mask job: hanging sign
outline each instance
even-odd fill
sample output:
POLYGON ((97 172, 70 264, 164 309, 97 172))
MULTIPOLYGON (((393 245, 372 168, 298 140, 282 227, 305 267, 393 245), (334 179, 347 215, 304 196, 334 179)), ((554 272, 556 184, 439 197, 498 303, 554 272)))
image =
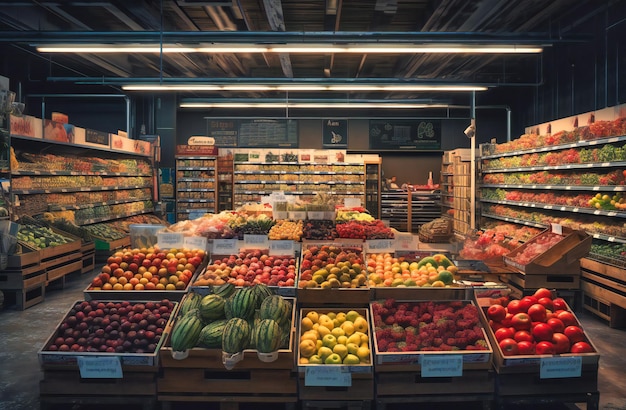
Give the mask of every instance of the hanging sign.
POLYGON ((369 125, 369 133, 370 149, 391 150, 441 150, 441 121, 426 119, 405 120, 388 119, 384 120, 370 120, 369 125))
POLYGON ((323 119, 323 146, 326 148, 348 148, 348 119, 323 119))

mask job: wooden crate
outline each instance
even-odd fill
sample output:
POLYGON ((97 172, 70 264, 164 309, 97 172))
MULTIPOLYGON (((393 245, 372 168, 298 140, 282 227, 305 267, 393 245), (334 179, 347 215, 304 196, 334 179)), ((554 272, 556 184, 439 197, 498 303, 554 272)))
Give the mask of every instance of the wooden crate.
POLYGON ((371 376, 368 378, 361 374, 353 374, 351 386, 345 387, 319 386, 305 386, 305 378, 298 378, 298 393, 300 401, 307 401, 311 400, 332 402, 341 401, 352 399, 359 402, 364 401, 369 401, 374 400, 374 380, 371 376))
POLYGON ((626 270, 624 269, 588 259, 581 259, 581 265, 582 269, 581 286, 583 294, 583 308, 608 321, 610 327, 618 328, 626 326, 626 297, 625 293, 626 285, 626 270))
POLYGON ((440 401, 445 402, 451 393, 463 395, 476 395, 476 401, 491 400, 495 390, 493 370, 478 369, 476 370, 464 370, 462 376, 456 377, 432 377, 426 378, 421 376, 421 372, 388 372, 376 374, 376 380, 377 398, 410 397, 417 402, 425 396, 429 396, 429 402, 437 396, 440 401))
POLYGON ((24 268, 31 267, 39 264, 40 260, 40 255, 39 250, 30 247, 23 242, 19 242, 21 248, 21 252, 16 254, 8 255, 7 269, 12 270, 21 270, 24 268))
POLYGON ((367 307, 371 297, 371 291, 369 287, 364 287, 360 288, 335 288, 331 289, 311 288, 297 289, 297 302, 303 306, 312 307, 340 306, 353 307, 367 307))
POLYGON ((125 237, 117 240, 112 241, 108 241, 103 239, 98 238, 94 238, 95 250, 98 251, 112 251, 118 249, 130 246, 130 235, 125 237))
POLYGON ((83 264, 82 259, 82 253, 78 252, 72 252, 45 260, 42 260, 42 266, 45 266, 46 274, 46 285, 48 285, 52 282, 59 280, 62 288, 65 282, 64 279, 66 275, 76 272, 80 272, 83 264))
POLYGON ((12 289, 16 290, 21 289, 27 289, 32 288, 37 285, 46 282, 46 276, 45 271, 37 266, 27 268, 21 271, 0 271, 0 289, 12 289))
POLYGON ((94 242, 84 242, 81 247, 82 259, 82 263, 81 274, 87 273, 91 273, 95 268, 95 246, 94 242))
POLYGON ((580 274, 568 275, 562 275, 538 274, 528 275, 521 273, 509 273, 500 276, 504 282, 521 289, 536 289, 544 287, 551 289, 567 289, 571 290, 580 288, 580 274))
POLYGON ((44 301, 45 297, 45 281, 34 285, 28 288, 18 289, 3 289, 4 297, 4 308, 15 305, 18 310, 24 310, 28 308, 44 301))

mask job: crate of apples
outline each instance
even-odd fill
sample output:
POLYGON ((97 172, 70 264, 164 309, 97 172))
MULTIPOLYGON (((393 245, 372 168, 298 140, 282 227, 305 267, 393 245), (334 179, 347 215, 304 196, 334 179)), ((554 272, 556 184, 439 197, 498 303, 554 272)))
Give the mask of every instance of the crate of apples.
POLYGON ((106 264, 101 268, 101 272, 95 277, 85 291, 86 295, 96 298, 117 292, 124 292, 123 299, 128 299, 127 291, 150 291, 154 294, 161 292, 178 292, 182 299, 182 293, 186 290, 195 274, 203 264, 206 256, 204 250, 196 249, 177 249, 137 248, 132 249, 128 248, 116 252, 108 258, 106 264))

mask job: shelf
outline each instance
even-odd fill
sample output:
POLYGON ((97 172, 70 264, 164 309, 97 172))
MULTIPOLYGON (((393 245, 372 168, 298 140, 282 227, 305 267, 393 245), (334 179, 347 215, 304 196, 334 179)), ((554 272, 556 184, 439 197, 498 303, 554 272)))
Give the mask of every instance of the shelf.
POLYGON ((213 199, 202 199, 188 198, 190 199, 184 198, 180 198, 182 199, 178 199, 178 202, 193 203, 215 203, 215 200, 213 199))
POLYGON ((215 188, 180 188, 175 191, 179 192, 214 192, 215 190, 215 188))
POLYGON ((500 188, 527 189, 550 190, 586 191, 603 192, 626 192, 626 186, 622 185, 614 185, 616 186, 609 185, 605 186, 599 185, 594 186, 572 185, 553 185, 531 184, 481 184, 480 188, 500 188))
POLYGON ((182 171, 212 171, 216 169, 217 168, 213 166, 209 167, 194 167, 187 166, 183 167, 178 167, 177 170, 182 171))
POLYGON ((589 208, 555 205, 545 204, 539 203, 523 202, 503 200, 498 200, 482 199, 481 202, 490 203, 519 206, 529 208, 534 208, 555 211, 589 214, 603 216, 626 218, 626 212, 621 212, 614 210, 601 210, 589 208))
POLYGON ((177 179, 177 182, 215 182, 215 178, 213 177, 202 178, 198 177, 183 177, 177 179))
POLYGON ((272 185, 276 184, 297 185, 309 184, 320 185, 362 185, 365 183, 362 181, 345 181, 347 182, 339 181, 275 181, 253 180, 247 180, 245 181, 236 181, 235 184, 268 184, 272 185))
POLYGON ((178 210, 175 212, 180 213, 186 213, 203 212, 212 211, 216 208, 212 207, 206 207, 204 208, 198 208, 190 209, 178 210))
POLYGON ((270 165, 274 166, 279 165, 286 165, 307 166, 311 165, 312 166, 363 166, 363 163, 353 163, 339 162, 325 163, 307 162, 303 163, 297 162, 234 162, 234 166, 245 165, 270 165))
POLYGON ((129 155, 130 156, 150 158, 152 157, 152 153, 143 154, 137 153, 133 153, 126 151, 118 150, 107 147, 100 147, 89 145, 79 145, 77 144, 44 139, 27 137, 25 136, 11 135, 10 137, 12 141, 15 140, 21 140, 29 142, 34 142, 42 144, 48 144, 52 145, 65 146, 74 149, 91 150, 91 151, 95 150, 104 152, 129 155))
POLYGON ((148 197, 149 198, 135 198, 124 200, 115 200, 103 202, 98 202, 85 204, 75 205, 47 205, 50 211, 77 210, 99 206, 115 205, 119 204, 128 203, 149 201, 152 199, 148 197))
POLYGON ((554 151, 573 148, 582 148, 592 146, 608 144, 618 142, 626 142, 626 136, 616 136, 618 137, 613 137, 570 143, 558 145, 554 145, 524 150, 513 151, 504 153, 493 154, 479 157, 481 160, 486 159, 493 159, 502 157, 515 156, 533 153, 537 153, 554 151))
MULTIPOLYGON (((321 192, 332 195, 363 195, 363 191, 354 191, 356 192, 348 191, 287 191, 284 192, 285 195, 315 195, 319 192, 321 192)), ((235 191, 233 195, 269 195, 272 193, 278 191, 235 191)))
POLYGON ((121 173, 109 172, 87 171, 83 172, 79 171, 24 171, 26 170, 18 171, 20 170, 11 172, 13 176, 101 176, 108 177, 106 176, 117 177, 142 177, 149 178, 152 176, 148 174, 130 173, 121 173))
POLYGON ((483 174, 494 173, 509 173, 516 172, 539 171, 562 170, 585 170, 599 168, 613 168, 617 167, 622 168, 626 167, 626 161, 615 161, 611 162, 588 163, 578 164, 572 164, 549 166, 515 167, 517 168, 488 169, 481 170, 483 174))
POLYGON ((483 213, 482 216, 493 219, 501 220, 504 221, 521 225, 524 225, 538 228, 545 229, 549 226, 548 225, 536 223, 520 219, 515 218, 505 217, 489 214, 483 213))
POLYGON ((61 193, 82 192, 95 192, 100 191, 123 190, 139 189, 148 188, 153 188, 149 186, 116 186, 88 187, 66 188, 44 189, 12 189, 12 193, 20 195, 37 194, 61 193))
POLYGON ((138 215, 150 213, 154 213, 154 209, 146 209, 141 211, 137 211, 129 213, 104 217, 88 219, 80 221, 76 221, 78 225, 87 225, 104 222, 138 215))

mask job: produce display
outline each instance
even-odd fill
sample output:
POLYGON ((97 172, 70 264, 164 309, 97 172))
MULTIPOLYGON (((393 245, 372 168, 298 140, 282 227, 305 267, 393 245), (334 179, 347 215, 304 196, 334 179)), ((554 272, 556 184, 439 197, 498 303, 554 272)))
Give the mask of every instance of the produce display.
POLYGON ((121 239, 126 237, 127 233, 112 227, 106 223, 97 223, 83 226, 82 228, 89 232, 93 237, 104 240, 109 241, 113 241, 121 239))
POLYGON ((443 254, 436 254, 431 257, 427 257, 423 258, 418 261, 412 260, 408 260, 403 257, 395 257, 388 253, 380 254, 368 254, 366 262, 368 277, 368 283, 370 287, 448 287, 453 285, 454 279, 454 274, 457 270, 456 266, 443 254))
POLYGON ((228 222, 229 226, 241 241, 246 234, 259 235, 267 235, 275 222, 273 219, 264 214, 261 214, 257 216, 249 216, 244 213, 239 213, 236 217, 228 222))
POLYGON ((388 299, 383 301, 375 301, 371 303, 377 352, 465 351, 488 350, 489 346, 486 340, 486 336, 480 322, 480 313, 477 307, 469 301, 435 301, 407 302, 388 299))
POLYGON ((337 238, 338 236, 335 226, 335 222, 331 220, 307 220, 304 224, 303 234, 302 238, 309 240, 329 240, 331 241, 337 238))
POLYGON ((626 266, 626 245, 619 243, 592 243, 589 256, 590 258, 609 263, 621 267, 626 266))
POLYGON ((339 222, 358 221, 371 222, 375 220, 367 211, 364 207, 356 207, 354 208, 341 208, 337 209, 336 216, 336 221, 339 222))
POLYGON ((116 252, 107 259, 107 263, 101 268, 101 272, 93 280, 88 290, 126 290, 130 291, 149 290, 185 290, 197 268, 203 263, 206 251, 197 249, 175 249, 163 250, 152 248, 127 248, 116 252))
POLYGON ((576 318, 569 308, 564 299, 555 296, 549 289, 539 288, 531 295, 525 296, 521 299, 509 301, 506 305, 500 304, 494 304, 487 308, 486 313, 490 325, 500 349, 505 356, 526 355, 550 355, 568 353, 590 353, 595 351, 576 318))
POLYGON ((230 228, 229 223, 231 219, 236 218, 237 213, 229 211, 223 211, 218 214, 206 214, 198 219, 180 221, 169 226, 166 230, 168 232, 182 233, 186 236, 202 236, 211 239, 229 239, 237 237, 237 234, 230 228))
POLYGON ((365 221, 355 220, 345 222, 337 223, 336 230, 339 238, 358 239, 394 239, 394 232, 380 220, 365 221))
POLYGON ((476 231, 467 236, 463 244, 463 248, 459 253, 461 258, 469 260, 486 260, 500 257, 507 254, 519 245, 519 241, 507 237, 504 232, 491 229, 483 231, 476 231))
POLYGON ((520 265, 526 265, 529 263, 535 258, 554 246, 564 238, 564 236, 550 232, 545 232, 535 238, 524 247, 522 251, 509 258, 520 265))
POLYGON ((351 248, 332 245, 323 245, 321 246, 310 246, 303 250, 301 266, 301 272, 299 280, 299 288, 321 288, 325 289, 334 288, 352 288, 367 287, 367 282, 366 271, 363 265, 363 260, 361 248, 351 248))
POLYGON ((340 311, 326 311, 310 310, 303 314, 300 321, 299 356, 298 363, 302 365, 355 365, 371 363, 371 354, 369 338, 369 327, 367 318, 356 310, 340 311))
POLYGON ((516 156, 505 157, 494 159, 484 160, 483 163, 486 169, 506 169, 523 167, 552 166, 564 164, 579 164, 618 161, 624 161, 626 158, 626 149, 622 146, 615 146, 611 144, 607 144, 599 148, 593 148, 589 149, 585 148, 577 149, 572 148, 566 150, 541 153, 533 153, 516 156))
POLYGON ((263 284, 237 289, 231 283, 218 288, 213 288, 220 293, 212 293, 205 296, 192 292, 182 301, 177 320, 173 328, 170 341, 173 352, 183 352, 196 347, 207 348, 221 348, 224 353, 235 354, 247 349, 255 349, 260 353, 271 353, 283 348, 289 348, 293 310, 292 302, 278 295, 274 295, 270 289, 263 284))
POLYGON ((213 262, 206 267, 205 271, 191 286, 206 286, 221 285, 225 283, 231 283, 237 286, 250 286, 261 283, 269 286, 288 287, 294 287, 296 278, 296 259, 292 256, 281 256, 269 255, 267 250, 245 250, 236 255, 222 256, 213 255, 213 262))
POLYGON ((290 240, 299 241, 303 234, 303 221, 277 220, 275 225, 271 227, 268 234, 268 238, 271 240, 290 240))
POLYGON ((503 201, 528 202, 536 204, 556 205, 596 209, 611 210, 622 210, 626 209, 626 199, 619 192, 612 195, 597 193, 598 194, 590 193, 575 194, 567 192, 563 193, 543 192, 512 190, 499 189, 484 189, 482 192, 483 199, 503 201))
POLYGON ((501 234, 513 241, 515 243, 525 242, 540 233, 543 229, 527 226, 522 226, 500 221, 485 221, 483 232, 491 231, 497 234, 501 234))
POLYGON ((122 173, 138 175, 150 175, 151 171, 151 166, 147 160, 128 159, 122 160, 106 159, 95 157, 91 157, 64 155, 44 154, 22 152, 16 158, 15 165, 15 169, 22 171, 73 172, 87 173, 91 172, 96 173, 122 173))
POLYGON ((171 301, 166 299, 159 301, 138 302, 120 301, 100 301, 96 300, 76 302, 60 325, 50 343, 44 349, 45 351, 74 352, 139 353, 153 353, 156 349, 163 334, 171 314, 175 306, 171 301))
POLYGON ((573 185, 580 186, 613 186, 626 184, 626 179, 624 178, 623 171, 617 170, 612 171, 580 172, 557 172, 551 171, 529 172, 497 173, 491 173, 483 175, 483 183, 489 185, 489 184, 534 185, 547 185, 545 184, 561 186, 573 185))
POLYGON ((20 223, 17 235, 18 240, 26 243, 32 247, 38 249, 57 246, 74 241, 76 239, 69 238, 52 230, 51 228, 27 223, 20 223))

